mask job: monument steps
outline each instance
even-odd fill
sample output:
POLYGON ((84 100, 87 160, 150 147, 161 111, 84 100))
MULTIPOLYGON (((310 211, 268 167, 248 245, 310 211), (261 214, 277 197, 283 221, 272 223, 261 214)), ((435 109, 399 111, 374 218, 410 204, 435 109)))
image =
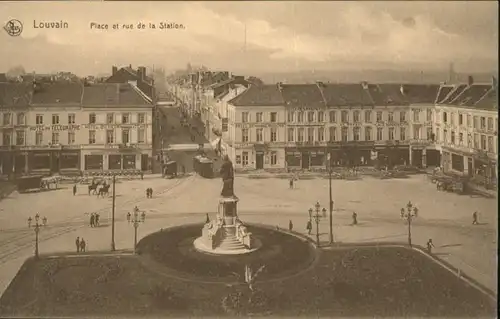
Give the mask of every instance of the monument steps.
POLYGON ((246 247, 237 239, 236 235, 229 232, 225 229, 224 228, 224 233, 220 243, 218 247, 222 249, 229 250, 236 250, 243 249, 246 247))

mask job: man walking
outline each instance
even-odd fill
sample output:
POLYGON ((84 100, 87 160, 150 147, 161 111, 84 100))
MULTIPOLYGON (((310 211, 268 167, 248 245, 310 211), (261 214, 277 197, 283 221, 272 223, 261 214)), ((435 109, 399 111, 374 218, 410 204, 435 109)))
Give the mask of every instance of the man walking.
POLYGON ((289 231, 292 231, 293 229, 293 225, 292 220, 289 220, 289 231))
POLYGON ((94 220, 95 225, 93 226, 98 227, 99 225, 99 221, 100 215, 97 213, 96 212, 94 219, 95 217, 95 222, 94 220))
POLYGON ((357 213, 355 212, 353 212, 352 217, 352 221, 353 219, 352 225, 356 225, 358 224, 357 217, 357 213))
POLYGON ((76 247, 76 252, 79 253, 80 251, 80 240, 78 236, 75 241, 76 247))
POLYGON ((293 176, 291 179, 290 177, 289 184, 289 188, 292 189, 293 189, 294 185, 294 181, 293 176))
POLYGON ((75 196, 77 191, 77 187, 76 184, 74 184, 73 189, 73 196, 75 196))
POLYGON ((86 250, 86 243, 84 239, 82 238, 80 242, 80 252, 85 252, 86 250))
POLYGON ((427 247, 427 251, 430 255, 432 252, 432 248, 434 248, 435 247, 432 241, 432 239, 429 239, 426 245, 427 247))
POLYGON ((306 227, 307 231, 308 231, 308 235, 311 235, 312 228, 312 224, 311 220, 308 220, 306 227))
POLYGON ((95 223, 95 218, 94 213, 91 213, 90 220, 90 227, 94 227, 95 223))
POLYGON ((478 221, 478 215, 476 210, 473 214, 473 220, 472 224, 474 225, 478 225, 479 224, 478 221))

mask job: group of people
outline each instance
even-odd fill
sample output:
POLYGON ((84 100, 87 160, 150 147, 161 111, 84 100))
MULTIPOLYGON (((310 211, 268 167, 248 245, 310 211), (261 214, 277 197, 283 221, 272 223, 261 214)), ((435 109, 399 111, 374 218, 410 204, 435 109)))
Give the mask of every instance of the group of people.
POLYGON ((87 251, 86 250, 86 243, 84 239, 82 238, 77 237, 75 241, 76 247, 76 252, 78 253, 87 251))
POLYGON ((150 199, 153 197, 153 189, 151 188, 147 188, 146 191, 146 197, 150 199))
POLYGON ((90 218, 90 227, 98 227, 99 225, 99 221, 100 215, 97 213, 91 213, 90 218))

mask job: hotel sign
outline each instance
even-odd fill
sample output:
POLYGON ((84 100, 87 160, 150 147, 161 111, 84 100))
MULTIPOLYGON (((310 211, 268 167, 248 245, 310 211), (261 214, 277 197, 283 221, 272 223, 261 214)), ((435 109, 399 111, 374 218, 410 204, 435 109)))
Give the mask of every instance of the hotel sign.
POLYGON ((111 130, 117 128, 146 128, 147 126, 151 126, 151 124, 84 124, 80 125, 41 125, 29 126, 30 131, 70 131, 83 129, 96 130, 111 130))

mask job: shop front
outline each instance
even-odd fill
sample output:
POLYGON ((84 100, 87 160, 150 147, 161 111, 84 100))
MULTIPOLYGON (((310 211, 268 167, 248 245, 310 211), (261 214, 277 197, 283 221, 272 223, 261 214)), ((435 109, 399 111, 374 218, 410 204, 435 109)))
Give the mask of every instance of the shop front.
POLYGON ((291 147, 285 148, 285 157, 286 167, 290 169, 301 169, 308 170, 308 169, 324 167, 325 165, 326 156, 325 147, 302 147, 299 146, 295 147, 291 147))
POLYGON ((328 151, 330 154, 330 160, 332 165, 337 166, 345 166, 343 167, 372 165, 371 153, 374 147, 374 142, 369 142, 358 141, 354 142, 344 142, 328 143, 328 151))
MULTIPOLYGON (((377 150, 378 156, 377 161, 379 166, 386 166, 390 168, 399 165, 411 165, 409 150, 409 145, 404 145, 397 143, 396 144, 377 146, 374 148, 377 150)), ((420 159, 422 153, 420 151, 420 159)))

